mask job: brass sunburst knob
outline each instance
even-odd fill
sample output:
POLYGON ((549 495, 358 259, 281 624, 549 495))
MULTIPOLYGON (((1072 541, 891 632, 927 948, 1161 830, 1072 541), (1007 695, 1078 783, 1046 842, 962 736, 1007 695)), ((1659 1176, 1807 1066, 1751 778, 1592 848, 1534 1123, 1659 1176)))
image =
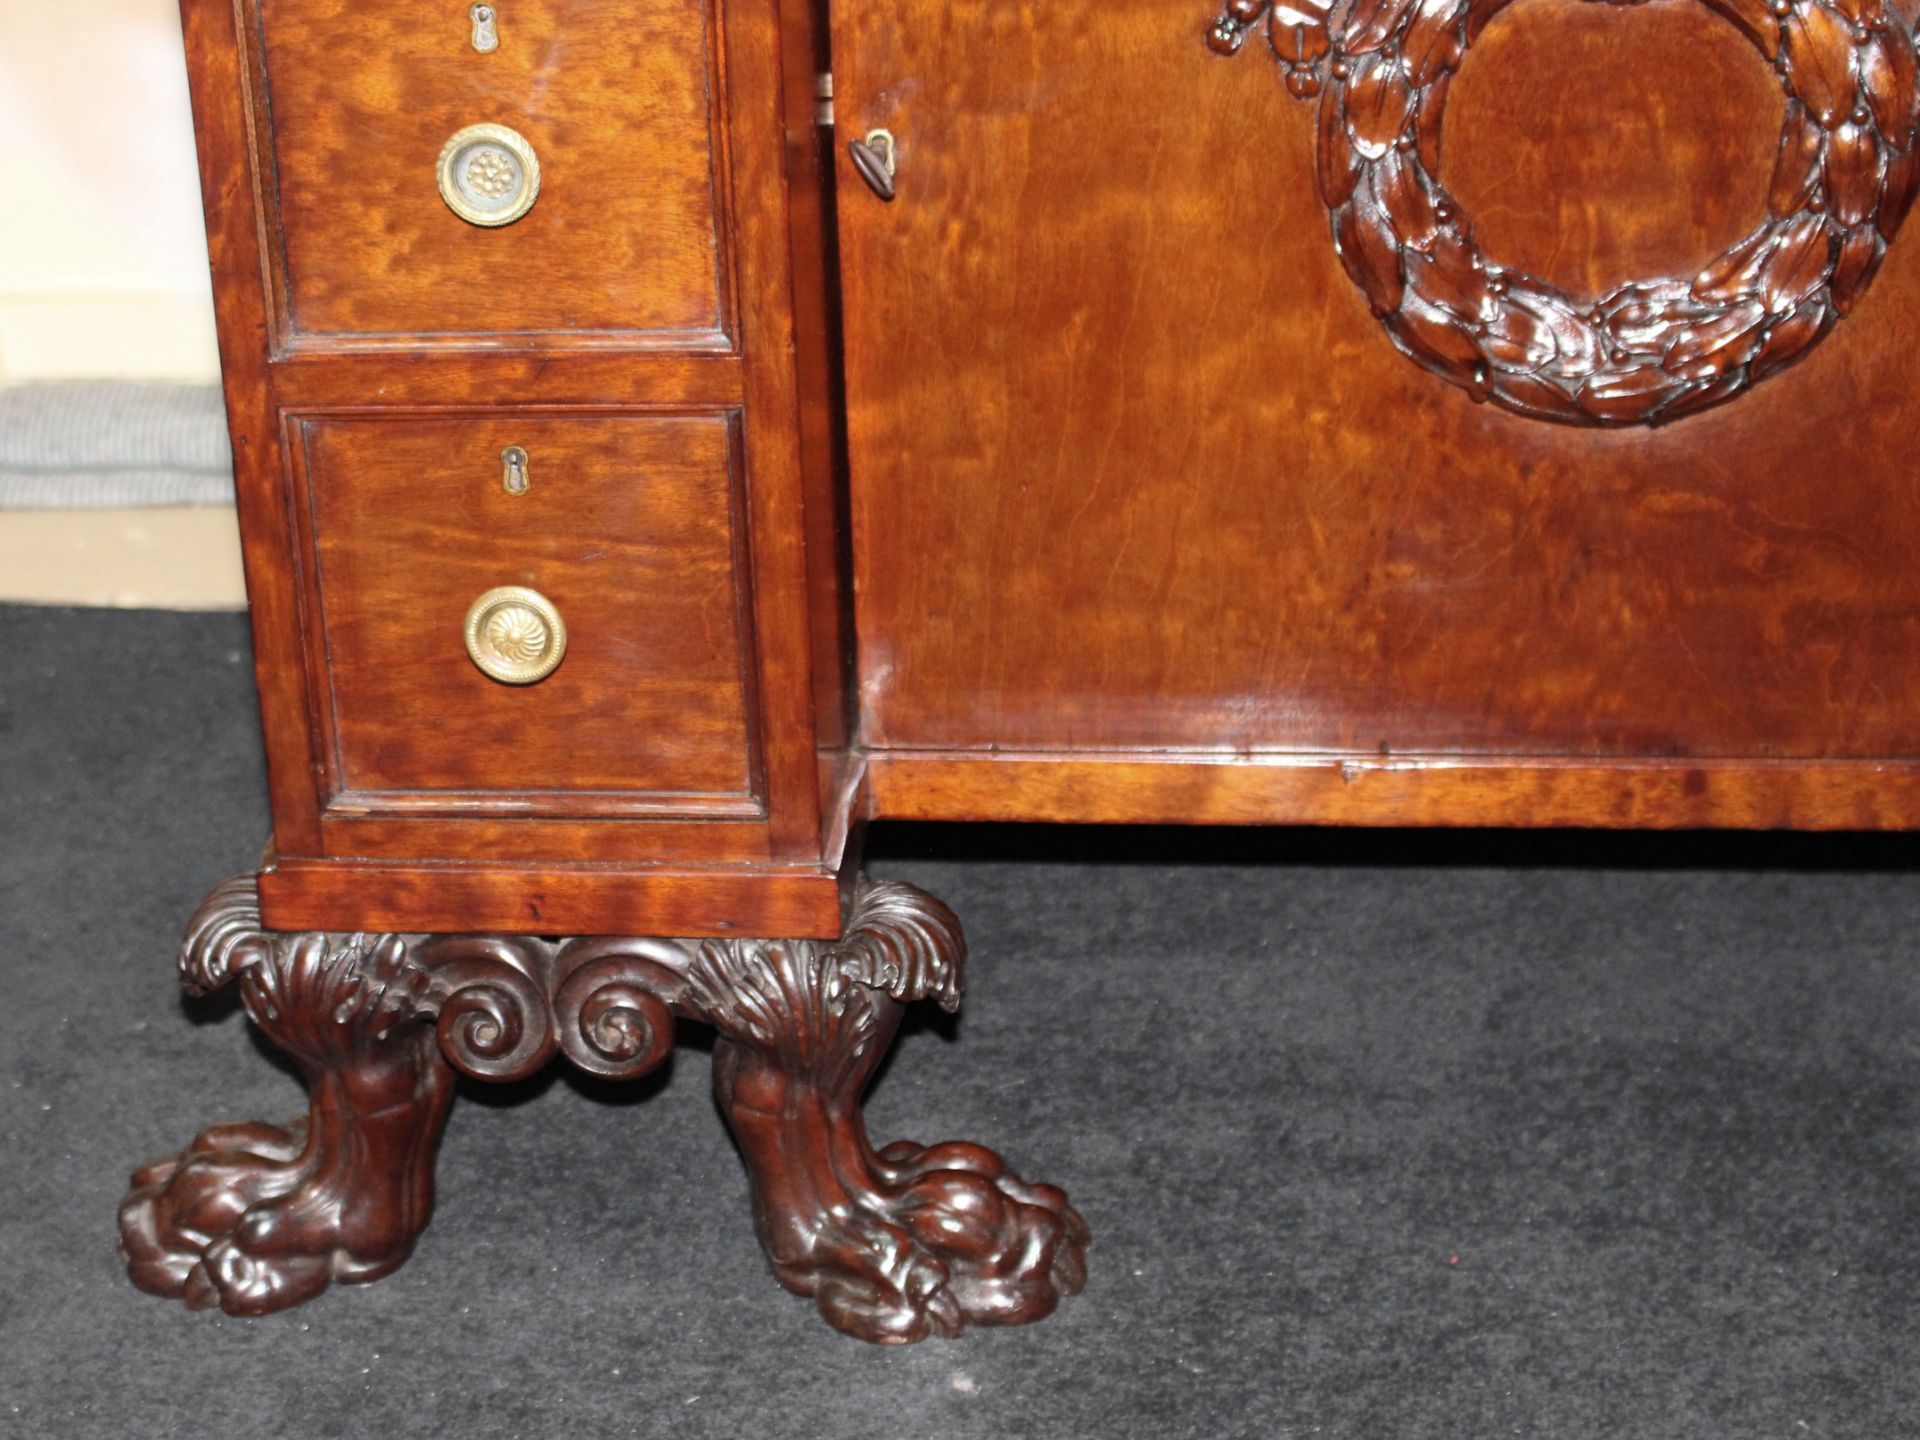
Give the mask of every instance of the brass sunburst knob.
POLYGON ((467 612, 464 629, 466 649, 475 666, 492 679, 505 684, 526 685, 542 681, 557 668, 566 654, 568 632, 556 607, 537 591, 519 585, 493 588, 477 598, 467 612))

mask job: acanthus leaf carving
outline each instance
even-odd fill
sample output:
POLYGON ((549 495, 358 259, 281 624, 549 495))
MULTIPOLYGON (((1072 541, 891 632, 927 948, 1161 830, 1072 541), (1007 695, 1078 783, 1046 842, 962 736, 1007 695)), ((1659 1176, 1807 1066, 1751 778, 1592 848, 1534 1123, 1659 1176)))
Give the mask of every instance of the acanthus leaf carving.
POLYGON ((640 1076, 666 1060, 680 1016, 716 1025, 715 1090, 753 1176, 759 1232, 782 1284, 813 1297, 832 1324, 864 1339, 899 1343, 975 1325, 1038 1320, 1084 1283, 1087 1228, 1059 1189, 1023 1182, 994 1152, 970 1143, 870 1145, 859 1101, 909 1002, 928 998, 954 1010, 963 990, 964 936, 950 909, 909 885, 865 884, 856 893, 841 940, 675 940, 616 937, 568 939, 265 931, 250 876, 218 886, 190 921, 179 961, 183 986, 198 994, 237 979, 249 1017, 297 1063, 309 1090, 309 1114, 282 1126, 247 1121, 204 1130, 183 1153, 140 1168, 120 1209, 121 1246, 135 1284, 148 1291, 249 1316, 312 1299, 333 1283, 376 1280, 404 1263, 433 1209, 433 1157, 454 1091, 454 1067, 486 1080, 520 1079, 562 1052, 581 1068, 613 1079, 640 1076))
POLYGON ((964 938, 951 910, 911 887, 879 883, 862 889, 840 942, 706 940, 686 972, 688 1002, 722 1032, 715 1054, 714 1090, 753 1177, 757 1229, 781 1284, 813 1299, 831 1324, 861 1338, 891 1344, 956 1333, 967 1324, 1015 1324, 1040 1319, 1084 1284, 1088 1228, 1056 1187, 1026 1184, 993 1151, 964 1141, 927 1147, 903 1140, 876 1150, 868 1137, 859 1098, 899 1024, 904 1001, 927 997, 957 1007, 963 983, 964 938))

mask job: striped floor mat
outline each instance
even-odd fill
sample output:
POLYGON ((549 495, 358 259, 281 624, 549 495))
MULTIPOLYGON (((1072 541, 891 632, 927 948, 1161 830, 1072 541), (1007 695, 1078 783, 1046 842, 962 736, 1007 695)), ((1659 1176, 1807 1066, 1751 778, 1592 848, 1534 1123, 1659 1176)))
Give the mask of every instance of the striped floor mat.
POLYGON ((0 388, 0 510, 139 507, 232 504, 231 455, 218 385, 88 380, 38 383, 0 388))

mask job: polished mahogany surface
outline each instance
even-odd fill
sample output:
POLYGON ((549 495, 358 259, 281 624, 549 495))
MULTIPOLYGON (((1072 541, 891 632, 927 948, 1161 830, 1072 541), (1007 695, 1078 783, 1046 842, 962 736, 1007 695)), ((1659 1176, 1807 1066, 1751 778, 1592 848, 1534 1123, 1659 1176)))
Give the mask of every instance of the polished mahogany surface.
POLYGON ((1920 358, 1920 244, 1897 239, 1920 178, 1920 55, 1878 0, 1656 0, 1637 8, 1546 0, 1127 0, 1043 7, 990 0, 477 0, 184 0, 272 792, 274 847, 259 872, 218 886, 188 928, 179 973, 195 994, 237 980, 248 1013, 309 1083, 304 1120, 217 1126, 134 1176, 120 1231, 135 1283, 196 1305, 255 1315, 400 1266, 425 1222, 454 1073, 518 1080, 561 1053, 600 1077, 638 1077, 666 1059, 677 1016, 715 1027, 715 1095, 753 1180, 755 1223, 776 1277, 847 1333, 887 1343, 1041 1318, 1084 1282, 1089 1229, 1064 1195, 972 1142, 872 1144, 859 1103, 909 1000, 959 1002, 965 941, 947 907, 909 887, 858 880, 861 822, 875 818, 1447 825, 1920 826, 1920 493, 1908 455, 1920 358), (431 163, 443 137, 489 123, 510 141, 462 192, 431 163), (542 157, 541 195, 507 224, 478 205, 526 142, 542 157), (462 615, 501 592, 519 607, 482 648, 462 615))
MULTIPOLYGON (((1910 560, 1920 507, 1905 461, 1920 273, 1898 230, 1914 177, 1912 46, 1863 0, 1614 5, 1448 0, 1332 11, 1321 58, 1286 69, 1312 29, 1263 30, 1270 5, 1121 0, 1101 9, 744 0, 694 6, 538 0, 498 11, 499 48, 472 47, 466 7, 186 0, 274 803, 275 850, 260 880, 265 923, 293 928, 565 928, 830 934, 838 927, 862 818, 940 817, 1388 824, 1901 826, 1920 819, 1920 587, 1910 560), (1604 301, 1632 281, 1672 288, 1665 311, 1588 368, 1660 352, 1562 425, 1514 413, 1541 387, 1476 371, 1534 289, 1604 301), (570 659, 525 691, 486 680, 461 655, 458 618, 479 591, 517 583, 548 591, 571 621, 570 659), (432 152, 447 134, 482 121, 515 127, 542 156, 539 200, 513 225, 470 226, 436 192, 432 152), (1780 230, 1712 306, 1682 294, 1758 226, 1780 230), (873 194, 848 149, 882 128, 893 136, 892 202, 873 194), (499 449, 533 452, 532 493, 499 490, 499 449), (1869 289, 1841 252, 1863 234, 1886 261, 1869 289), (1827 326, 1849 312, 1790 369, 1761 360, 1827 326), (1484 322, 1434 318, 1445 296, 1477 296, 1484 322)), ((1546 329, 1578 340, 1601 322, 1566 313, 1546 329)))
POLYGON ((843 858, 859 788, 848 754, 840 494, 834 481, 827 268, 813 76, 824 65, 819 13, 770 0, 695 5, 544 0, 491 8, 498 46, 478 48, 469 4, 182 0, 273 806, 274 837, 258 880, 264 922, 282 928, 836 935, 851 882, 843 858), (484 589, 547 584, 572 620, 571 655, 547 681, 517 693, 483 679, 463 655, 463 614, 484 589), (435 161, 447 137, 482 123, 518 131, 541 159, 538 200, 511 225, 470 225, 442 197, 435 161), (502 447, 532 452, 533 490, 516 500, 502 493, 502 447))
MULTIPOLYGON (((898 140, 897 200, 880 204, 842 161, 840 203, 861 710, 883 811, 1027 814, 1019 783, 953 780, 967 756, 1089 762, 1046 790, 1045 818, 1391 819, 1328 768, 1261 803, 1208 804, 1204 782, 1125 775, 1127 763, 1189 749, 1216 765, 1245 752, 1351 757, 1359 769, 1409 755, 1467 762, 1448 789, 1399 810, 1419 823, 1911 823, 1913 788, 1876 813, 1859 798, 1882 783, 1869 765, 1818 784, 1786 761, 1899 758, 1920 752, 1920 499, 1912 468, 1910 398, 1920 380, 1920 245, 1894 243, 1873 289, 1807 360, 1714 410, 1659 427, 1601 431, 1545 423, 1472 401, 1396 353, 1341 266, 1315 182, 1315 108, 1292 101, 1263 51, 1223 60, 1200 39, 1210 14, 1163 0, 1124 0, 1098 9, 862 4, 835 8, 836 103, 843 136, 887 126, 898 140), (1594 794, 1528 818, 1519 763, 1588 763, 1594 794), (1621 804, 1638 764, 1713 762, 1621 804), (1766 790, 1766 802, 1687 806, 1712 786, 1766 790)), ((1449 101, 1441 170, 1480 219, 1482 248, 1588 294, 1638 276, 1689 275, 1765 214, 1783 103, 1765 62, 1725 21, 1689 0, 1623 8, 1523 0, 1478 34, 1449 101)))
POLYGON ((258 0, 278 208, 285 245, 277 260, 286 338, 385 343, 425 335, 452 341, 490 335, 496 344, 541 331, 571 342, 727 345, 726 255, 721 242, 725 171, 716 164, 720 91, 712 6, 669 0, 584 5, 577 0, 517 0, 497 16, 498 49, 483 56, 473 50, 465 5, 258 0), (510 126, 532 144, 544 176, 539 198, 523 220, 494 231, 470 226, 444 206, 434 184, 436 157, 455 130, 482 122, 510 126))
POLYGON ((1735 27, 1703 3, 1635 5, 1516 0, 1478 34, 1448 93, 1442 171, 1449 188, 1476 220, 1479 243, 1502 259, 1576 294, 1600 294, 1627 275, 1691 275, 1764 217, 1784 106, 1779 79, 1735 27), (1558 75, 1566 83, 1559 101, 1543 90, 1542 77, 1558 75))
POLYGON ((302 422, 301 474, 312 534, 313 611, 321 631, 331 787, 362 809, 401 806, 453 814, 479 795, 516 798, 520 813, 559 813, 595 794, 610 813, 761 814, 749 685, 754 666, 735 521, 741 503, 729 416, 558 418, 498 414, 461 420, 318 419, 302 422), (529 586, 557 607, 569 640, 558 669, 534 685, 501 684, 478 671, 459 640, 458 623, 470 603, 492 586, 529 586), (500 453, 514 444, 530 457, 526 493, 503 488, 500 453))

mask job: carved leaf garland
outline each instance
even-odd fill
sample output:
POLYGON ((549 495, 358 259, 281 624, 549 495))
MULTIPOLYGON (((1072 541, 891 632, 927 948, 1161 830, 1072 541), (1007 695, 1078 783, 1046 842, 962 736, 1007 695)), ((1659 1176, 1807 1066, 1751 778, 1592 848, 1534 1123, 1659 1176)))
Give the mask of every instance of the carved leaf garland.
POLYGON ((1630 280, 1595 300, 1578 300, 1535 277, 1500 267, 1477 249, 1471 223, 1437 177, 1446 87, 1481 28, 1512 0, 1353 0, 1337 35, 1318 0, 1235 0, 1207 31, 1210 47, 1230 56, 1261 19, 1290 94, 1317 97, 1316 182, 1340 262, 1398 349, 1446 381, 1521 415, 1561 423, 1612 426, 1659 424, 1726 402, 1806 354, 1859 302, 1913 202, 1920 176, 1920 62, 1912 32, 1878 0, 1704 0, 1776 64, 1789 97, 1768 199, 1769 219, 1692 277, 1630 280))

